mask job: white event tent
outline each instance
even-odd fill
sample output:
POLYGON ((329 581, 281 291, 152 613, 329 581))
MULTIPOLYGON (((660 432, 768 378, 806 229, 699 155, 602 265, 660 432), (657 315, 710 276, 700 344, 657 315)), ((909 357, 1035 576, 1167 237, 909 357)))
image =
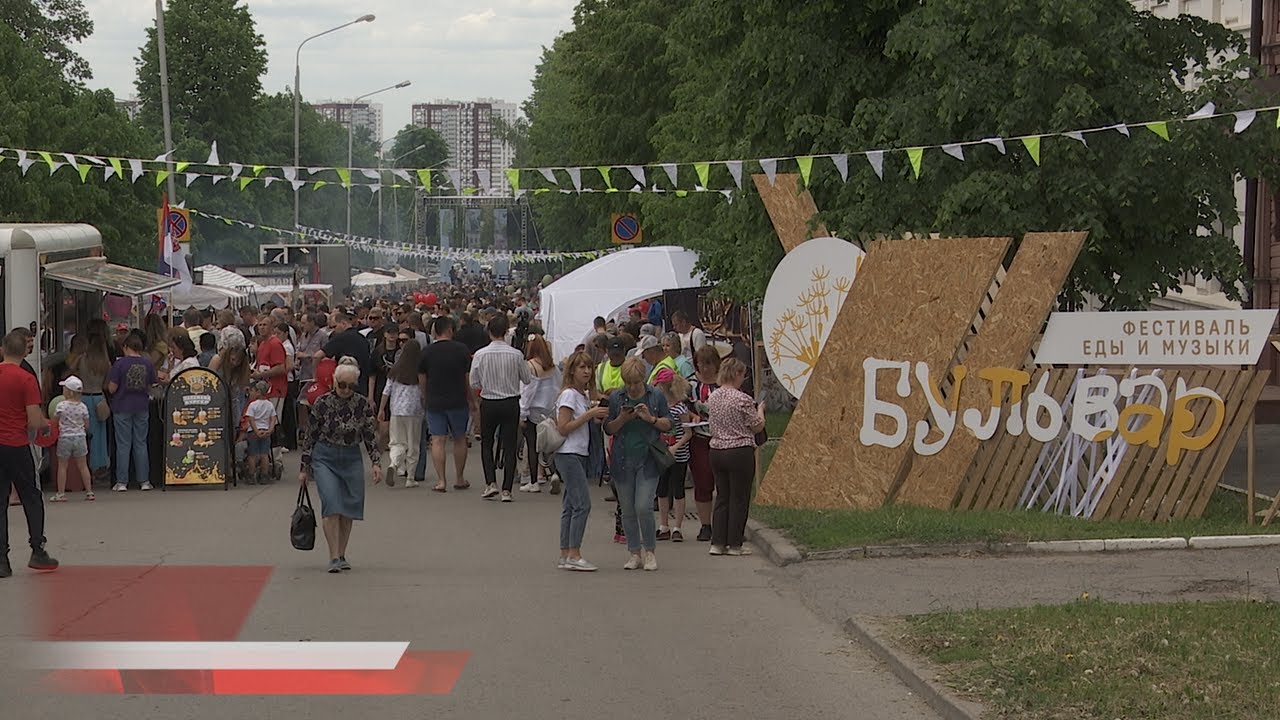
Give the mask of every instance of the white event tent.
POLYGON ((597 316, 609 316, 639 301, 660 295, 667 290, 701 287, 704 283, 694 268, 698 260, 698 253, 681 247, 660 246, 634 248, 609 254, 569 273, 541 291, 541 318, 556 361, 562 360, 572 352, 592 328, 592 321, 597 316))

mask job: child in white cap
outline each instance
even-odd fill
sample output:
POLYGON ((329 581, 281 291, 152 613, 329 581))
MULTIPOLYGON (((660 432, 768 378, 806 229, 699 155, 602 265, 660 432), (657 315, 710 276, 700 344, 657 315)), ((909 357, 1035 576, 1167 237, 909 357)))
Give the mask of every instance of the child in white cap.
POLYGON ((58 460, 56 477, 57 491, 51 500, 55 502, 65 502, 68 464, 74 461, 85 488, 85 500, 95 500, 90 473, 87 466, 87 427, 89 419, 89 411, 82 399, 83 384, 79 378, 73 375, 60 382, 63 389, 63 401, 57 405, 55 413, 59 431, 56 454, 58 460))

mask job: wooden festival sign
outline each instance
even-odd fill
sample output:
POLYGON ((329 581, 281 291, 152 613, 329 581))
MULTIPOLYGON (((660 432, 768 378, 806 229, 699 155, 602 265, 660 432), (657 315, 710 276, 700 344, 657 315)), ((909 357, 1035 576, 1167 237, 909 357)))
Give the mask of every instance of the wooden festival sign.
MULTIPOLYGON (((778 266, 786 275, 770 280, 791 287, 805 278, 856 276, 841 301, 828 301, 829 326, 812 344, 817 350, 800 385, 784 383, 800 401, 757 496, 760 503, 790 507, 867 509, 894 502, 941 508, 1031 508, 1084 517, 1162 520, 1202 515, 1266 383, 1266 373, 1255 368, 1277 311, 1050 313, 1085 240, 1086 233, 1029 233, 1006 267, 1011 238, 944 238, 880 240, 870 243, 856 265, 814 268, 778 266)), ((765 343, 771 363, 779 352, 765 343)), ((765 338, 777 330, 765 322, 765 338)))

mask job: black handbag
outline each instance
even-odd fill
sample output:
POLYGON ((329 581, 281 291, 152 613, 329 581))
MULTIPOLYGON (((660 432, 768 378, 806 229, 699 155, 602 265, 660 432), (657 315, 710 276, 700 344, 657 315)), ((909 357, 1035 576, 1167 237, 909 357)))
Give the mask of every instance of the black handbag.
POLYGON ((290 534, 293 547, 298 550, 308 551, 314 549, 316 537, 316 520, 314 511, 312 507, 307 486, 304 484, 299 491, 297 505, 291 517, 291 527, 290 534))
POLYGON ((676 459, 669 449, 662 437, 660 436, 650 441, 648 448, 649 453, 655 463, 660 474, 663 473, 675 463, 676 459))

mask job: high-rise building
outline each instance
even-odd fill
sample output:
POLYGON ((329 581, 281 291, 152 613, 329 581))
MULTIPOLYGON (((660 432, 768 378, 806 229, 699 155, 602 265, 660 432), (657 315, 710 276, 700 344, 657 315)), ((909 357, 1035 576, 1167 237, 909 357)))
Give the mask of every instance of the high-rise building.
POLYGON ((462 171, 464 182, 477 180, 477 170, 481 181, 487 174, 491 191, 511 193, 504 170, 513 164, 514 150, 499 131, 499 123, 509 127, 516 121, 518 110, 516 104, 492 98, 480 98, 472 101, 438 100, 428 103, 421 103, 412 105, 412 123, 418 126, 431 128, 441 135, 449 149, 448 167, 462 171))
POLYGON ((358 128, 365 128, 370 134, 374 142, 381 142, 383 133, 383 104, 365 102, 357 103, 333 101, 323 101, 312 106, 324 117, 346 127, 353 123, 358 128))

